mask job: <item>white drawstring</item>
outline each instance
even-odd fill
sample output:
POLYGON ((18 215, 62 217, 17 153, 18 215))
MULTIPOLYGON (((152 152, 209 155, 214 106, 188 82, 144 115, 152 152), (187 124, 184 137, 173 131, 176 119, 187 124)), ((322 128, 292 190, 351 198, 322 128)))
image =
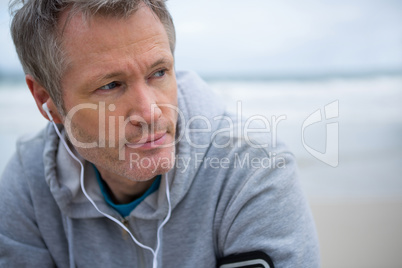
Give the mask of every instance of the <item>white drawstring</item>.
MULTIPOLYGON (((157 244, 155 250, 139 242, 125 225, 115 218, 101 211, 87 193, 84 186, 84 167, 80 160, 74 155, 65 141, 55 123, 51 120, 57 134, 64 145, 64 146, 73 159, 79 163, 81 167, 80 178, 80 182, 81 188, 83 192, 86 197, 99 213, 116 223, 128 233, 131 237, 134 242, 139 246, 144 249, 151 251, 153 258, 153 268, 157 268, 157 258, 160 246, 160 239, 159 235, 162 228, 167 223, 170 218, 171 214, 171 206, 169 186, 167 172, 165 176, 166 190, 166 195, 168 203, 168 214, 164 220, 158 228, 157 233, 157 244)), ((48 113, 49 118, 51 118, 48 113)))

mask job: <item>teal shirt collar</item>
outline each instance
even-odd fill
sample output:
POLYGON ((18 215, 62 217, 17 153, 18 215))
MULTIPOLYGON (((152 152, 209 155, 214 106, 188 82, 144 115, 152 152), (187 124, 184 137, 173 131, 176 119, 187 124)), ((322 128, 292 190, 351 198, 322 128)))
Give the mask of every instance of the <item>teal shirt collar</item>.
POLYGON ((129 203, 125 204, 116 204, 113 202, 111 197, 109 191, 108 187, 101 177, 100 173, 99 172, 95 166, 93 165, 98 183, 103 196, 107 204, 109 205, 117 211, 123 217, 124 217, 128 216, 131 212, 133 210, 148 196, 150 195, 157 190, 158 190, 160 183, 161 179, 161 175, 158 175, 152 184, 150 188, 140 197, 129 203))

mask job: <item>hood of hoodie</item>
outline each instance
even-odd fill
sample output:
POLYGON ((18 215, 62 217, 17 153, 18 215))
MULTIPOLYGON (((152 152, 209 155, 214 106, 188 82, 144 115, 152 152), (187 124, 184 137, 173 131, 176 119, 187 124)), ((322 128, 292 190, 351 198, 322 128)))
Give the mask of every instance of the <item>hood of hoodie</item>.
MULTIPOLYGON (((178 89, 178 103, 179 113, 177 125, 176 137, 179 141, 176 146, 176 162, 173 168, 166 174, 162 174, 162 178, 159 190, 150 195, 131 212, 130 216, 150 220, 159 220, 165 217, 168 211, 165 188, 165 176, 168 176, 172 211, 188 192, 188 191, 203 161, 198 160, 203 158, 210 146, 212 139, 212 133, 219 128, 219 121, 212 118, 225 114, 225 108, 223 103, 201 78, 191 72, 176 72, 178 89), (209 131, 200 133, 188 131, 190 129, 206 129, 205 118, 210 124, 209 131), (205 120, 193 120, 201 117, 205 120), (192 143, 204 146, 195 146, 192 143)), ((103 217, 86 198, 81 190, 80 179, 80 165, 70 156, 50 123, 44 131, 45 139, 46 140, 43 155, 46 181, 61 211, 70 218, 90 218, 103 217)), ((106 204, 100 190, 92 164, 81 157, 72 147, 73 152, 84 165, 84 187, 101 211, 119 218, 118 213, 106 204)), ((64 136, 63 128, 60 124, 59 128, 64 136)))

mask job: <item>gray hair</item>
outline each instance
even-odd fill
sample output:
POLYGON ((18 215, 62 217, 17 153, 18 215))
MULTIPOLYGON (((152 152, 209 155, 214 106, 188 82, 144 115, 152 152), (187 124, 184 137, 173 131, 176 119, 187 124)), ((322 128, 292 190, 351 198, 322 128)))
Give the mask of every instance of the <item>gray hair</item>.
POLYGON ((60 14, 70 8, 70 15, 76 12, 80 12, 88 17, 97 14, 116 17, 128 17, 136 11, 142 2, 151 9, 157 16, 163 24, 169 39, 169 43, 172 54, 174 53, 176 39, 174 25, 171 16, 166 7, 165 0, 10 0, 10 12, 13 16, 11 27, 11 33, 17 52, 25 73, 32 75, 34 79, 46 89, 61 114, 65 115, 64 103, 62 95, 61 79, 66 67, 68 60, 61 46, 61 34, 58 28, 58 21, 60 14))

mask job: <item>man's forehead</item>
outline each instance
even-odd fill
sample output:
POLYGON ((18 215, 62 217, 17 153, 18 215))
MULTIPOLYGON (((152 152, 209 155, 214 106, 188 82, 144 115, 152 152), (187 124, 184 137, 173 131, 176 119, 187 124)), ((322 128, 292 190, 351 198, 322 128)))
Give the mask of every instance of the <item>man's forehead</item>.
POLYGON ((111 16, 107 16, 100 14, 88 17, 83 12, 79 13, 69 10, 64 11, 60 18, 59 25, 62 31, 61 40, 61 45, 67 57, 72 59, 77 51, 86 51, 89 53, 101 53, 115 49, 120 49, 117 44, 129 46, 136 46, 139 52, 147 50, 152 43, 147 41, 154 40, 154 44, 167 43, 162 46, 169 46, 169 40, 164 26, 149 7, 143 6, 134 13, 125 18, 111 16))
POLYGON ((63 37, 67 34, 72 30, 77 31, 83 31, 88 30, 91 25, 93 25, 94 18, 107 17, 112 21, 112 16, 103 16, 99 14, 91 14, 86 12, 74 10, 70 7, 65 10, 60 14, 58 22, 58 27, 61 37, 63 37))
POLYGON ((153 14, 153 11, 146 5, 141 1, 136 8, 130 11, 126 10, 120 10, 110 11, 112 10, 107 11, 100 9, 95 12, 91 10, 81 10, 77 8, 70 6, 66 8, 59 14, 58 19, 58 26, 59 32, 63 36, 67 28, 73 28, 84 29, 90 27, 93 22, 95 18, 100 18, 111 21, 120 19, 123 20, 131 16, 141 9, 144 9, 153 14))

